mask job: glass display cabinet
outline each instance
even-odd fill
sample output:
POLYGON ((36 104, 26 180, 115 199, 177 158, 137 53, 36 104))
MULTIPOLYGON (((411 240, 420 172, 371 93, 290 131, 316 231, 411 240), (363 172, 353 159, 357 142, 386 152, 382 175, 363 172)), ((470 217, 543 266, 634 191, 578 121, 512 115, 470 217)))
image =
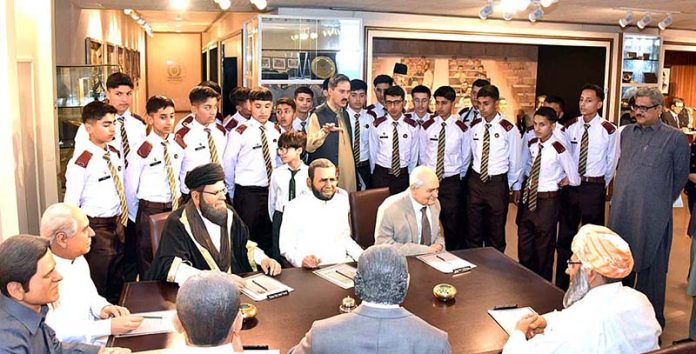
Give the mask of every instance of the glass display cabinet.
POLYGON ((310 86, 316 93, 315 98, 322 97, 320 87, 323 80, 337 73, 345 74, 351 79, 362 78, 364 42, 361 19, 343 18, 309 18, 260 15, 253 18, 244 25, 244 85, 248 87, 264 86, 272 90, 274 97, 291 96, 297 86, 310 86))
POLYGON ((629 34, 623 34, 623 41, 621 83, 621 101, 620 112, 622 114, 628 111, 628 100, 639 87, 659 87, 662 80, 661 73, 662 64, 661 49, 662 40, 660 36, 629 34))
POLYGON ((106 79, 111 73, 120 71, 118 65, 84 65, 82 66, 56 66, 56 75, 57 94, 56 101, 59 135, 60 166, 61 170, 59 174, 61 191, 65 187, 64 180, 64 174, 68 160, 73 156, 74 138, 77 130, 81 123, 81 110, 83 106, 96 99, 102 100, 106 99, 106 79))

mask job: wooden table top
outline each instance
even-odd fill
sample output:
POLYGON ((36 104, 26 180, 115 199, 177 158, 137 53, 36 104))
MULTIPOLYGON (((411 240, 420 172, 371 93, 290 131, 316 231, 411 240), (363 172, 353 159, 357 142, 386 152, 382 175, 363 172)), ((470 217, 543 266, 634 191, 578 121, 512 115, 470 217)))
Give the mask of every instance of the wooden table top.
MULTIPOLYGON (((447 332, 454 353, 475 353, 500 352, 508 337, 502 328, 488 315, 487 310, 501 304, 516 304, 521 307, 529 306, 541 314, 562 308, 562 291, 508 257, 492 248, 480 248, 452 252, 477 266, 471 272, 454 276, 441 273, 414 257, 408 257, 410 287, 403 306, 430 324, 447 332), (432 296, 432 288, 439 283, 448 283, 457 287, 458 293, 454 302, 441 303, 432 296)), ((345 295, 357 299, 353 289, 343 289, 315 275, 309 270, 294 268, 285 270, 276 278, 294 289, 289 296, 254 303, 258 309, 257 318, 245 324, 241 339, 244 345, 267 345, 284 353, 301 340, 314 321, 340 314, 339 306, 345 295)), ((155 282, 127 282, 121 295, 120 305, 127 307, 132 313, 175 309, 177 284, 155 282)), ((151 335, 110 339, 109 346, 125 347, 136 351, 153 350, 183 345, 183 337, 177 333, 151 335)), ((254 302, 244 295, 241 302, 254 302)))

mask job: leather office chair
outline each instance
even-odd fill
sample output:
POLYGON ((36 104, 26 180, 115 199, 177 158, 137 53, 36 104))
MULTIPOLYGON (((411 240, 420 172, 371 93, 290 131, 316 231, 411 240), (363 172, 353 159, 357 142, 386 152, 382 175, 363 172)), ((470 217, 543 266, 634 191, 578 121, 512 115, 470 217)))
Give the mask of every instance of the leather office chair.
POLYGON ((366 248, 374 244, 374 235, 377 213, 378 208, 386 198, 390 196, 389 188, 372 189, 361 191, 351 192, 349 195, 351 231, 353 237, 361 247, 366 248))
POLYGON ((661 349, 649 352, 648 354, 696 354, 696 342, 687 342, 681 343, 665 347, 661 349))
POLYGON ((152 250, 153 258, 156 253, 159 243, 165 222, 170 213, 171 212, 164 212, 148 216, 148 220, 150 231, 150 235, 152 250))

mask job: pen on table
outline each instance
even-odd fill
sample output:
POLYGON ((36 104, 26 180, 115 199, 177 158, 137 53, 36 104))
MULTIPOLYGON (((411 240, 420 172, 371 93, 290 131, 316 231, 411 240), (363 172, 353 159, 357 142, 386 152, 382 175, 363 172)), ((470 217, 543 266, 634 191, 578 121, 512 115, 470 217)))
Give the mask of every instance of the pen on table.
POLYGON ((251 281, 260 288, 264 290, 264 291, 268 291, 268 289, 260 284, 254 280, 251 281))
POLYGON ((499 305, 494 307, 494 310, 501 310, 514 309, 518 308, 518 305, 516 304, 510 304, 508 305, 499 305))
POLYGON ((435 256, 439 259, 447 263, 449 262, 445 259, 436 254, 435 256))
POLYGON ((336 270, 336 274, 337 273, 351 280, 353 280, 353 277, 347 275, 338 270, 336 270))
POLYGON ((145 319, 163 319, 163 317, 161 316, 139 316, 142 317, 145 319))

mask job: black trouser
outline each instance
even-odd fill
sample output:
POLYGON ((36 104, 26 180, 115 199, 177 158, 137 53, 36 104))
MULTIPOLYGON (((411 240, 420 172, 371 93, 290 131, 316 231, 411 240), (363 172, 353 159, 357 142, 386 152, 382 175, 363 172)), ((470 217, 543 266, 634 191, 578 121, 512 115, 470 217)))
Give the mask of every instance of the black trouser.
POLYGON ((441 206, 440 219, 443 228, 446 248, 448 250, 456 250, 464 248, 464 240, 460 232, 461 224, 458 215, 461 208, 460 201, 460 177, 458 174, 443 179, 440 181, 438 198, 441 206))
POLYGON ((600 183, 583 182, 578 186, 570 186, 562 188, 561 201, 561 209, 558 238, 556 245, 558 254, 557 261, 556 284, 560 289, 567 289, 569 285, 569 276, 563 271, 557 270, 567 268, 567 260, 572 256, 571 245, 574 237, 578 230, 580 225, 588 224, 605 225, 604 214, 605 216, 605 199, 606 191, 603 177, 600 183))
MULTIPOLYGON (((559 197, 558 192, 549 192, 545 193, 539 192, 537 199, 537 206, 535 211, 531 211, 527 205, 520 203, 519 208, 520 210, 518 224, 518 257, 521 264, 528 268, 547 280, 552 281, 554 257, 554 251, 556 244, 556 229, 559 213, 559 197)), ((557 273, 565 271, 565 267, 558 266, 557 273)))
POLYGON ((237 184, 235 187, 233 203, 234 208, 249 229, 250 239, 258 244, 259 247, 267 254, 272 254, 273 241, 272 232, 272 224, 268 214, 268 187, 250 186, 242 186, 237 184))
POLYGON ((409 185, 409 175, 408 168, 402 168, 399 176, 391 175, 391 169, 376 165, 372 177, 372 184, 373 188, 378 188, 389 187, 390 195, 393 195, 401 192, 407 189, 409 185))
POLYGON ((279 242, 280 230, 282 223, 283 216, 283 212, 275 210, 273 214, 272 223, 272 233, 273 239, 272 250, 269 256, 281 263, 281 256, 279 248, 279 242))
POLYGON ((139 206, 136 219, 136 241, 137 247, 136 251, 137 255, 137 263, 138 271, 141 280, 144 279, 145 275, 149 269, 153 259, 153 250, 150 232, 149 216, 165 212, 169 212, 172 211, 172 203, 163 203, 151 202, 144 200, 139 200, 139 206))
POLYGON ((90 274, 99 295, 105 297, 107 301, 113 304, 118 303, 122 286, 124 282, 123 274, 124 266, 124 242, 125 236, 119 237, 119 233, 123 234, 125 230, 118 222, 116 217, 101 218, 95 217, 88 217, 90 226, 96 234, 92 239, 91 250, 84 256, 90 267, 90 274))
MULTIPOLYGON (((138 246, 137 241, 137 215, 136 218, 136 223, 128 219, 127 226, 125 229, 124 260, 124 264, 123 275, 126 282, 130 282, 135 281, 139 273, 138 268, 138 259, 137 250, 138 246)), ((141 274, 141 280, 143 275, 141 274)))
POLYGON ((367 189, 371 188, 371 177, 369 161, 366 160, 356 164, 356 172, 357 176, 356 180, 358 185, 357 186, 357 190, 367 189), (361 182, 361 178, 364 183, 364 186, 361 182))
POLYGON ((468 238, 468 211, 467 207, 468 203, 468 181, 470 174, 472 173, 468 172, 465 177, 460 180, 460 184, 459 203, 460 207, 457 213, 457 216, 459 220, 460 244, 459 247, 463 249, 469 248, 466 241, 468 238))
POLYGON ((490 176, 487 182, 482 182, 480 178, 480 174, 472 170, 469 177, 467 186, 468 192, 468 232, 466 243, 468 248, 473 248, 486 246, 490 246, 494 247, 503 253, 506 247, 505 232, 509 200, 509 188, 506 174, 490 176))

